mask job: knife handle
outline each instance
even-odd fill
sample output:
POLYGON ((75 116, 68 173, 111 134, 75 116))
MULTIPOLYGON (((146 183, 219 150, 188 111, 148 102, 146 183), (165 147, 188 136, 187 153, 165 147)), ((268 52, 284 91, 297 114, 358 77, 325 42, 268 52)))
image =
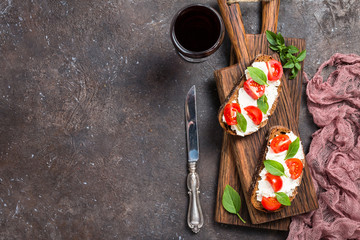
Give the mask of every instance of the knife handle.
POLYGON ((196 170, 196 162, 190 162, 189 164, 188 162, 189 173, 187 177, 187 186, 189 191, 188 192, 190 198, 189 203, 188 214, 187 219, 189 227, 191 228, 194 233, 196 233, 200 231, 200 229, 203 225, 204 220, 199 199, 199 192, 200 194, 199 187, 200 185, 198 173, 197 175, 196 170))

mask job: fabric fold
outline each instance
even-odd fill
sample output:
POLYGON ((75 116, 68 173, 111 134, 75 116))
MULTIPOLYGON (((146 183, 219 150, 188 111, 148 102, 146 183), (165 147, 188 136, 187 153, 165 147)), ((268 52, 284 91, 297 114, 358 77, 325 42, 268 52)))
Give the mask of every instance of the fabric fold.
POLYGON ((293 217, 290 226, 289 239, 304 239, 308 240, 325 239, 360 239, 360 56, 353 54, 343 54, 337 53, 321 65, 312 79, 307 81, 307 105, 315 124, 321 128, 313 134, 309 152, 306 156, 306 160, 312 175, 317 193, 319 204, 319 209, 309 213, 293 217), (325 82, 322 75, 324 68, 335 67, 334 71, 330 73, 325 82))

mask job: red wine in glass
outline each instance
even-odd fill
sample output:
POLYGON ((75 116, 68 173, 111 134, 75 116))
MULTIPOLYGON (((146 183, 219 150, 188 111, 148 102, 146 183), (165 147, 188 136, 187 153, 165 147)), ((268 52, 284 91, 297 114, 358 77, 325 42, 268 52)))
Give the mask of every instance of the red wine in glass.
POLYGON ((219 48, 224 38, 224 25, 220 15, 212 8, 208 6, 200 4, 193 4, 182 9, 175 15, 171 25, 171 38, 174 45, 180 56, 181 56, 186 60, 192 62, 202 62, 219 48))

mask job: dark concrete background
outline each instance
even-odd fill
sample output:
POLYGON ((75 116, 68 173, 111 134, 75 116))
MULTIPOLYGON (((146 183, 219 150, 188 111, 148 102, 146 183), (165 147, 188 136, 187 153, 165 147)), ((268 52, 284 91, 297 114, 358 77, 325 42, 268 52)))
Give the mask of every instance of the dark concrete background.
MULTIPOLYGON (((223 132, 216 119, 219 102, 212 71, 229 65, 230 44, 227 37, 221 48, 208 61, 198 64, 187 63, 177 56, 169 38, 169 24, 176 10, 194 1, 124 1, 120 0, 100 1, 42 1, 0 0, 0 7, 0 239, 234 239, 286 239, 287 233, 218 224, 214 222, 214 214, 220 151, 223 132), (198 94, 198 113, 201 157, 198 170, 201 181, 201 199, 205 220, 203 229, 195 236, 186 225, 188 199, 185 181, 187 173, 184 116, 184 101, 187 91, 195 83, 198 94)), ((319 64, 337 52, 359 54, 360 21, 359 16, 360 4, 356 0, 322 1, 281 1, 278 31, 287 37, 306 38, 308 54, 305 70, 310 77, 314 74, 319 64)), ((241 4, 247 33, 260 32, 260 4, 241 4)), ((316 129, 306 108, 304 94, 299 126, 307 152, 312 134, 316 129)), ((198 1, 216 7, 216 1, 198 1)))

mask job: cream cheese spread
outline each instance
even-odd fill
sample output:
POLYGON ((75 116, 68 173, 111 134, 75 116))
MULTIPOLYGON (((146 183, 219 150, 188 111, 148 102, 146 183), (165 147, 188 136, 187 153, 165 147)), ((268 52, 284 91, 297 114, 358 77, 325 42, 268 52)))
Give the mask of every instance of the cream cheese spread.
MULTIPOLYGON (((270 146, 268 146, 268 150, 265 159, 268 160, 273 160, 277 161, 282 164, 285 170, 285 176, 281 176, 283 183, 282 187, 278 192, 283 192, 290 197, 291 197, 296 187, 300 185, 300 177, 294 180, 290 176, 289 170, 284 160, 286 156, 287 150, 279 153, 274 153, 270 146)), ((270 183, 266 179, 266 175, 267 171, 264 167, 260 173, 261 178, 259 181, 258 190, 256 191, 257 197, 257 201, 261 201, 263 196, 266 197, 275 197, 275 193, 270 183)), ((299 149, 296 154, 293 158, 304 159, 303 147, 300 141, 299 149)), ((297 137, 293 132, 285 134, 288 135, 292 143, 297 137)), ((272 139, 270 142, 271 143, 272 139)))
MULTIPOLYGON (((240 104, 241 112, 245 118, 247 122, 247 127, 245 132, 240 131, 236 125, 231 125, 230 128, 237 133, 236 134, 240 136, 244 136, 248 134, 256 131, 259 129, 259 125, 255 125, 253 121, 252 121, 244 108, 248 106, 257 106, 257 100, 255 100, 246 93, 243 87, 239 89, 237 102, 240 104)), ((278 88, 282 82, 279 80, 276 81, 267 81, 268 86, 265 87, 265 92, 264 94, 267 98, 268 103, 269 107, 266 114, 262 113, 263 116, 262 121, 263 122, 268 119, 269 114, 270 116, 270 111, 278 95, 278 88)), ((266 62, 253 62, 252 67, 258 68, 264 72, 267 79, 268 71, 267 67, 266 62)), ((248 70, 245 70, 246 79, 249 79, 250 77, 248 70)), ((224 115, 222 119, 224 123, 226 123, 224 115)))

